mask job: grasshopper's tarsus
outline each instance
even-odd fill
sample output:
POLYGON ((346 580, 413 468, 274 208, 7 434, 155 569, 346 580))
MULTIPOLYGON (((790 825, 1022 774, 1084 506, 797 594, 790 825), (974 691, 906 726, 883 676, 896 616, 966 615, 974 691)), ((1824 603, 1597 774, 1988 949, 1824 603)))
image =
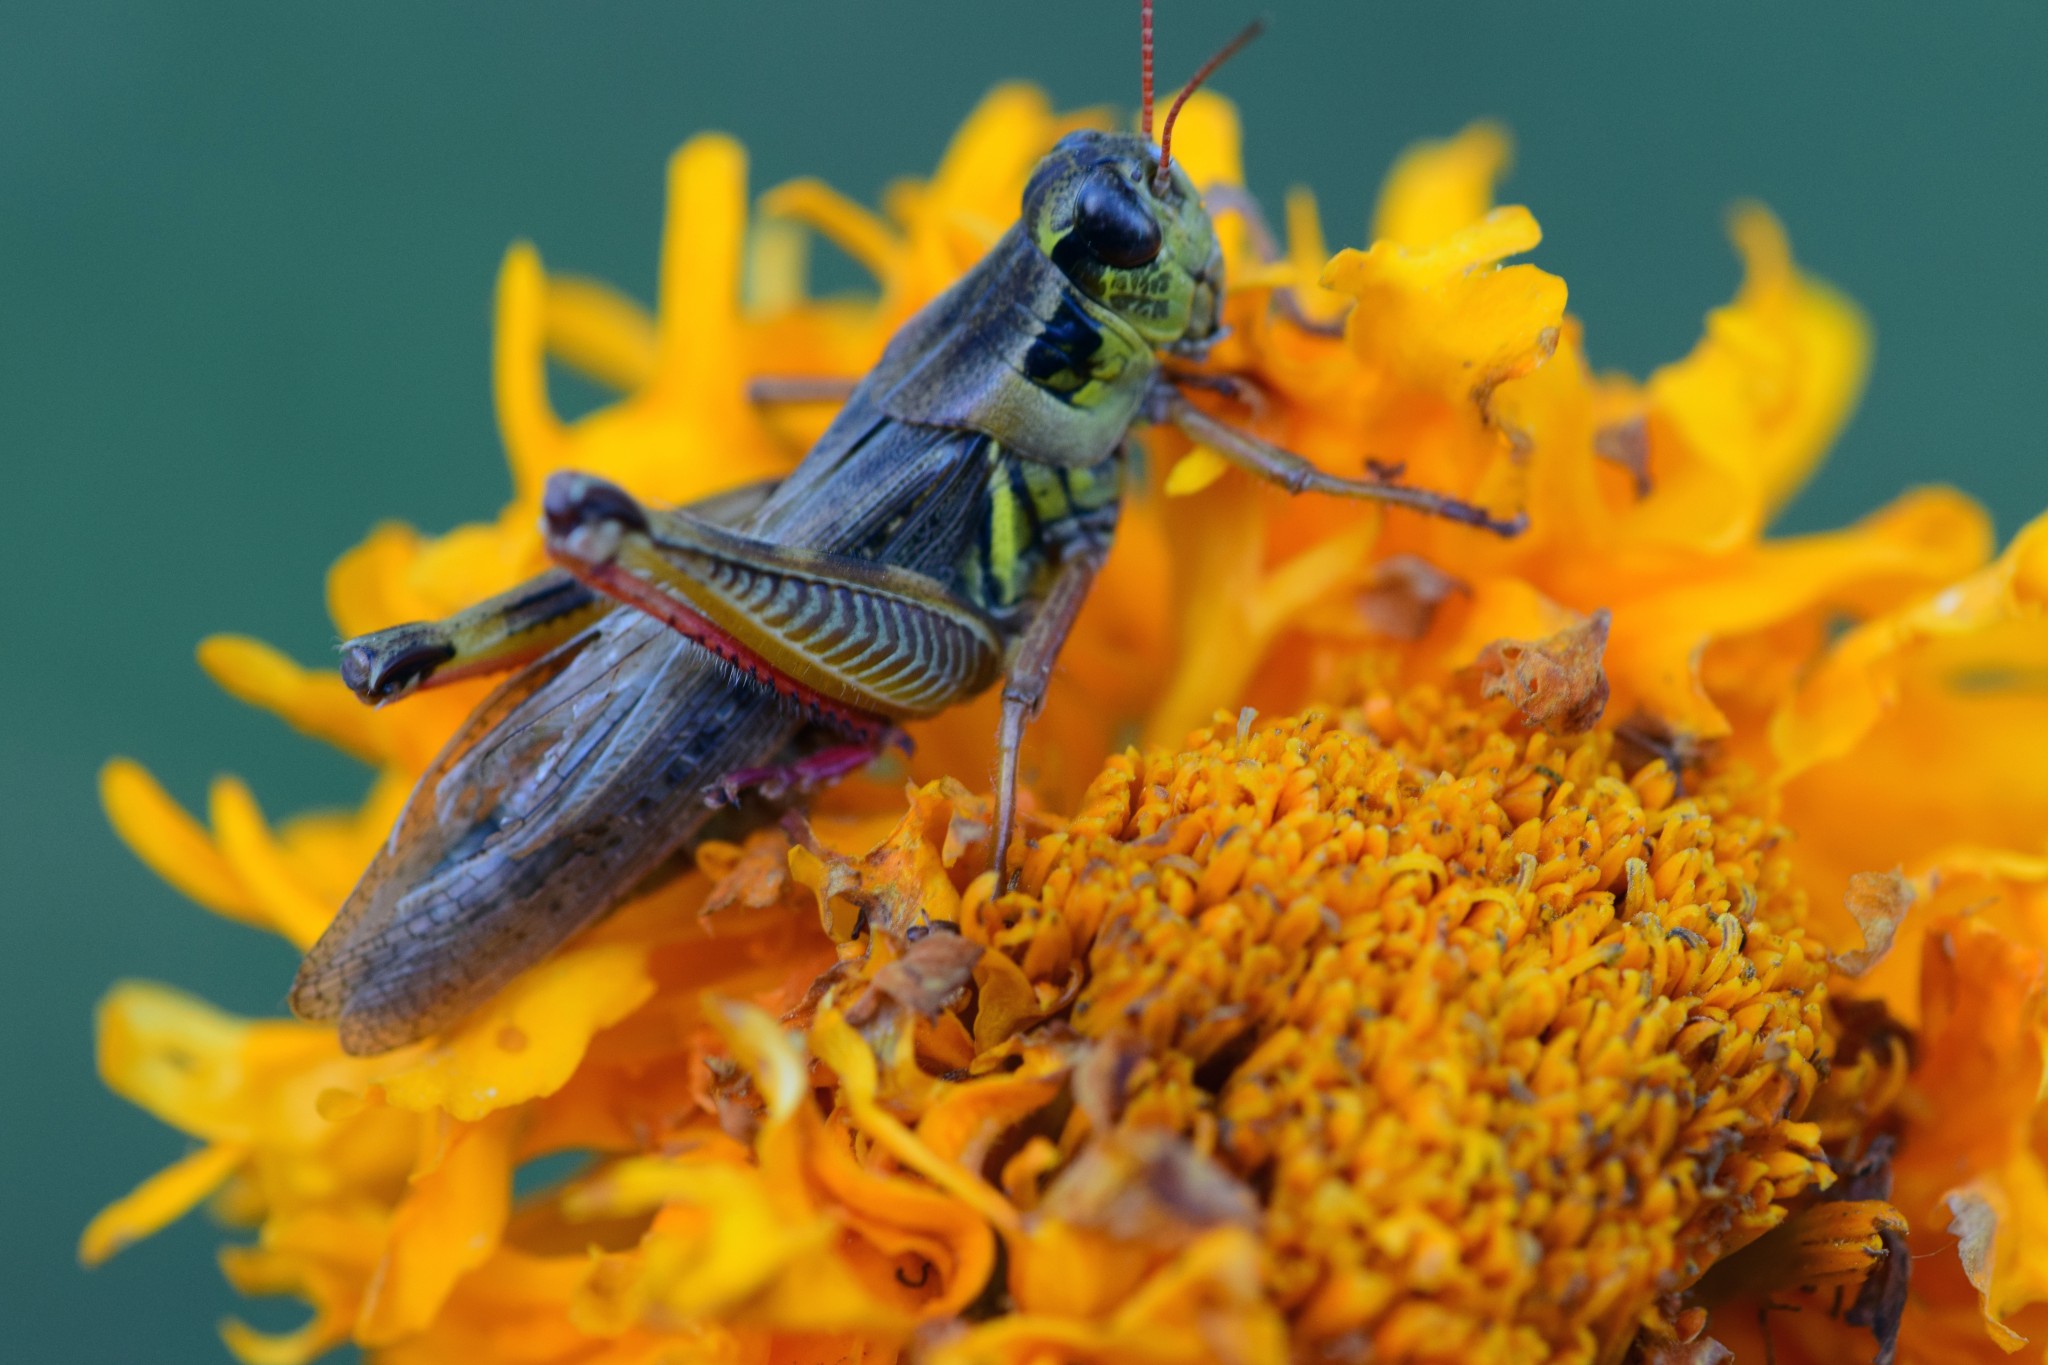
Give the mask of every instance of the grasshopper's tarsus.
POLYGON ((898 746, 907 754, 912 746, 907 736, 899 730, 889 729, 875 743, 851 742, 828 746, 786 763, 741 770, 728 774, 705 799, 708 805, 736 805, 745 792, 754 791, 773 803, 809 793, 860 770, 878 758, 889 747, 898 746))

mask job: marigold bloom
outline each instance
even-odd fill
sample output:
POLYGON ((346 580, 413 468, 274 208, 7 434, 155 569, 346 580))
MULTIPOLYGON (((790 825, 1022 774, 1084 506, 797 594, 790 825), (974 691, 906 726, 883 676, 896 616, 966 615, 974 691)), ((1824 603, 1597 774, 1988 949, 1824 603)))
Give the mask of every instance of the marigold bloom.
MULTIPOLYGON (((162 985, 121 984, 101 1006, 100 1064, 109 1084, 201 1143, 94 1220, 81 1253, 96 1261, 202 1203, 255 1236, 222 1254, 239 1289, 306 1300, 306 1325, 279 1337, 230 1324, 227 1344, 251 1365, 295 1365, 351 1339, 385 1362, 922 1361, 1643 1361, 1904 1359, 1994 1359, 2048 1326, 2048 1126, 2042 1110, 2048 711, 2048 522, 2030 525, 1996 558, 1982 511, 1953 491, 1919 490, 1843 531, 1772 540, 1762 530, 1824 451, 1858 394, 1869 344, 1853 306, 1794 267, 1780 227, 1757 207, 1733 220, 1747 278, 1692 353, 1640 383, 1589 370, 1561 279, 1514 259, 1540 241, 1528 209, 1491 207, 1508 144, 1489 126, 1411 152, 1389 176, 1370 248, 1327 255, 1311 198, 1290 199, 1283 242, 1229 206, 1242 180, 1235 113, 1206 93, 1186 107, 1174 150, 1216 197, 1233 288, 1213 366, 1250 381, 1259 402, 1229 416, 1335 470, 1400 461, 1415 481, 1531 517, 1511 542, 1362 504, 1279 497, 1163 432, 1148 438, 1154 495, 1135 499, 1028 750, 1036 799, 1020 885, 996 893, 985 796, 953 781, 989 770, 988 704, 921 726, 911 788, 870 773, 821 797, 807 831, 702 847, 693 871, 638 897, 446 1034, 378 1058, 347 1057, 329 1027, 231 1017, 162 985), (581 1160, 517 1198, 515 1171, 561 1153, 581 1160)), ((676 154, 655 315, 516 246, 500 274, 495 386, 515 495, 498 520, 432 538, 387 524, 334 566, 328 600, 342 635, 451 612, 542 568, 537 498, 549 472, 575 467, 670 503, 787 469, 830 414, 825 404, 751 402, 755 377, 858 375, 901 321, 964 270, 1011 221, 1028 167, 1073 120, 1019 86, 989 96, 929 181, 897 185, 878 216, 807 180, 770 192, 751 225, 740 149, 706 136, 676 154), (880 282, 874 302, 815 301, 803 283, 806 232, 840 244, 880 282), (549 355, 619 389, 617 403, 565 424, 545 392, 549 355)), ((109 816, 140 857, 199 903, 305 946, 319 934, 428 761, 489 684, 458 684, 378 711, 256 641, 214 638, 199 659, 225 688, 373 765, 362 809, 268 824, 245 786, 223 778, 203 827, 125 760, 103 774, 109 816)))

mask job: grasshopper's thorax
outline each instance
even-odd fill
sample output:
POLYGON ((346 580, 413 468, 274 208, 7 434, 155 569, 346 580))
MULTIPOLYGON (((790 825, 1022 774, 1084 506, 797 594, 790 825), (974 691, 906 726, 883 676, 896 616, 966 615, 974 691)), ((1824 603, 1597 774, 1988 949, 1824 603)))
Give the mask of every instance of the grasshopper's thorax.
POLYGON ((867 383, 883 414, 906 423, 980 431, 1019 458, 1064 468, 1092 468, 1115 453, 1134 422, 1155 376, 1160 351, 1198 357, 1216 336, 1224 268, 1213 228, 1188 177, 1175 166, 1164 182, 1158 178, 1156 149, 1139 137, 1085 132, 1064 138, 1034 171, 1025 192, 1021 219, 970 272, 899 331, 867 383))
POLYGON ((1062 139, 1033 172, 1023 197, 1023 230, 1085 297, 1134 333, 1150 349, 1200 355, 1218 331, 1224 264, 1214 228, 1188 175, 1176 164, 1162 181, 1158 172, 1158 151, 1145 137, 1081 130, 1062 139))

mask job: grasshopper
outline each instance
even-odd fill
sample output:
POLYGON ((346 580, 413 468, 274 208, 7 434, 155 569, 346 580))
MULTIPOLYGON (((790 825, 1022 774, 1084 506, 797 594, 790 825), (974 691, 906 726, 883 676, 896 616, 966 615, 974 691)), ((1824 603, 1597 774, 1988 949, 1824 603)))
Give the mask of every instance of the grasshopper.
POLYGON ((511 672, 438 755, 333 924, 305 956, 290 999, 298 1015, 336 1022, 349 1052, 381 1052, 449 1026, 699 840, 723 805, 771 819, 775 803, 859 768, 900 737, 900 729, 1001 683, 995 869, 1007 871, 1021 736, 1041 708, 1054 663, 1116 529, 1133 427, 1170 423, 1237 466, 1287 489, 1388 502, 1505 535, 1521 528, 1464 502, 1385 479, 1343 479, 1212 417, 1191 403, 1162 357, 1196 362, 1218 337, 1225 280, 1217 234, 1193 182, 1171 158, 1172 127, 1188 94, 1258 29, 1248 29, 1201 68, 1152 137, 1150 0, 1143 7, 1144 118, 1138 135, 1079 131, 1060 141, 1029 176, 1019 219, 969 273, 905 325, 788 478, 675 510, 657 509, 590 475, 558 473, 545 488, 542 533, 556 569, 450 618, 377 631, 343 645, 342 677, 363 700, 380 704, 466 675, 511 672))

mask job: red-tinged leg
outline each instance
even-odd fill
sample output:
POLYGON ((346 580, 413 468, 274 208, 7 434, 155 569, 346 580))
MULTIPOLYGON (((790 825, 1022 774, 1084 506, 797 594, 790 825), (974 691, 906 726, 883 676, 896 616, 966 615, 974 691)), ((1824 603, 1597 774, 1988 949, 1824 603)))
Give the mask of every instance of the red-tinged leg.
MULTIPOLYGON (((365 703, 380 705, 421 690, 473 677, 509 671, 538 659, 612 610, 614 604, 557 568, 439 621, 405 623, 351 639, 343 644, 338 668, 345 684, 365 703)), ((776 488, 775 480, 732 488, 689 505, 689 515, 719 525, 735 525, 763 504, 776 488)))
POLYGON ((906 734, 891 730, 880 743, 849 743, 830 746, 786 764, 739 770, 728 775, 706 798, 707 804, 736 804, 741 793, 755 790, 772 802, 793 795, 802 795, 835 782, 863 768, 894 743, 908 755, 912 746, 906 734))
POLYGON ((984 689, 1000 672, 1003 645, 995 626, 935 579, 894 565, 777 544, 711 525, 689 514, 646 509, 617 487, 586 475, 560 473, 549 480, 544 499, 548 552, 558 563, 603 596, 632 606, 697 641, 737 669, 861 741, 878 741, 889 720, 928 716, 984 689))

